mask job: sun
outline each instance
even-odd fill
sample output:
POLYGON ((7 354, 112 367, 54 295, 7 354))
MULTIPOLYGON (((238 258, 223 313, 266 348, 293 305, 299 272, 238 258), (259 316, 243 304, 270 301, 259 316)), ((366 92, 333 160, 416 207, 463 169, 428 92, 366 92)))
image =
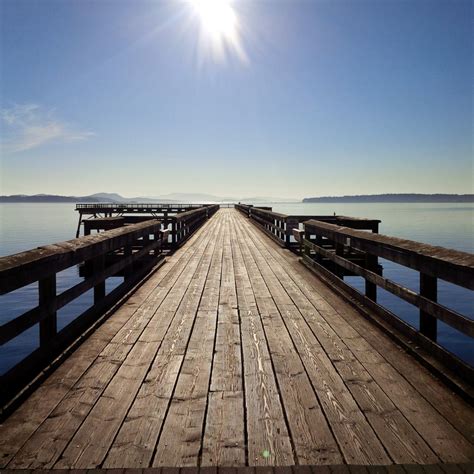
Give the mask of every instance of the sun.
POLYGON ((229 0, 192 0, 192 5, 196 12, 200 20, 203 29, 211 36, 218 39, 227 38, 232 38, 235 34, 237 26, 237 16, 229 0))
POLYGON ((248 59, 241 40, 240 33, 241 27, 238 16, 231 0, 188 0, 191 5, 194 16, 197 19, 200 26, 200 35, 199 39, 200 51, 204 57, 210 57, 217 61, 225 61, 228 56, 235 55, 244 63, 248 63, 248 59))

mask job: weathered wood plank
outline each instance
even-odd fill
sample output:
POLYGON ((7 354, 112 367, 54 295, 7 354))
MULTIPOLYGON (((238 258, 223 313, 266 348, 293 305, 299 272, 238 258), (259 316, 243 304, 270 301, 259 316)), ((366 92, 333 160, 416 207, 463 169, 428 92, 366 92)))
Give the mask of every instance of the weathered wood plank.
MULTIPOLYGON (((132 306, 135 311, 134 317, 130 317, 130 312, 125 312, 125 317, 130 318, 103 349, 92 366, 82 377, 74 387, 69 387, 69 393, 40 427, 10 465, 15 466, 51 467, 73 435, 76 429, 92 407, 124 359, 160 304, 168 293, 175 287, 176 280, 180 277, 187 263, 188 252, 182 252, 182 258, 176 264, 164 269, 148 282, 149 291, 148 296, 138 307, 132 306)), ((121 314, 128 305, 119 309, 114 317, 121 314)), ((97 331, 109 326, 109 322, 97 331)), ((138 301, 144 296, 137 295, 138 301)), ((134 301, 135 295, 130 299, 134 301)), ((37 407, 32 407, 33 412, 37 407)), ((112 323, 112 329, 116 327, 112 323)))
POLYGON ((234 271, 230 238, 230 225, 229 214, 226 212, 224 220, 224 232, 223 251, 216 338, 208 400, 208 404, 201 459, 201 466, 240 466, 245 464, 245 428, 240 329, 234 271))
MULTIPOLYGON (((222 210, 204 226, 102 326, 41 385, 36 393, 0 426, 2 467, 139 467, 138 473, 151 464, 168 466, 151 474, 173 474, 172 466, 194 466, 193 471, 183 467, 183 472, 211 474, 228 467, 228 473, 242 474, 230 466, 252 465, 243 474, 290 472, 285 466, 306 462, 343 462, 342 457, 328 461, 323 438, 325 428, 346 462, 378 464, 388 462, 431 463, 472 459, 473 411, 415 361, 298 263, 296 256, 279 247, 234 210, 222 210)), ((330 474, 340 472, 352 474, 389 473, 398 467, 340 465, 334 466, 295 466, 291 472, 330 474)), ((461 466, 422 467, 424 471, 458 474, 466 469, 461 466)))
MULTIPOLYGON (((318 283, 318 291, 314 292, 314 286, 308 285, 308 281, 317 282, 316 278, 311 279, 305 269, 298 269, 293 266, 298 274, 304 273, 303 285, 299 279, 298 285, 304 287, 306 295, 315 305, 326 320, 334 324, 340 316, 344 316, 344 324, 337 327, 342 331, 346 331, 344 340, 357 356, 361 354, 360 350, 365 350, 369 355, 378 357, 378 362, 372 364, 373 373, 368 368, 365 363, 361 361, 365 368, 374 378, 403 414, 440 458, 448 462, 452 459, 452 453, 459 450, 454 448, 455 439, 460 443, 458 447, 464 454, 456 453, 457 460, 467 460, 466 456, 473 452, 472 444, 468 442, 453 429, 451 423, 459 421, 451 417, 444 407, 432 406, 415 392, 419 389, 424 391, 424 387, 419 384, 411 385, 406 382, 405 378, 400 376, 394 368, 384 360, 381 354, 385 354, 388 349, 396 351, 396 346, 373 326, 360 317, 354 309, 337 297, 331 296, 331 301, 340 309, 336 311, 322 298, 321 293, 326 297, 332 294, 328 288, 320 287, 318 283), (396 379, 407 391, 402 393, 388 386, 384 370, 392 374, 394 384, 396 379), (380 345, 380 354, 364 340, 370 332, 374 335, 373 340, 383 338, 384 343, 380 345), (364 328, 363 337, 356 342, 353 337, 360 334, 352 332, 347 335, 347 331, 353 330, 351 324, 363 324, 364 328), (418 414, 423 412, 424 416, 417 415, 414 409, 410 409, 411 402, 406 399, 413 398, 413 403, 418 406, 418 414), (445 412, 449 421, 437 414, 435 408, 445 412)), ((456 397, 451 393, 448 398, 453 399, 459 410, 467 416, 472 417, 472 412, 463 401, 456 397)), ((426 372, 424 368, 408 357, 416 370, 415 374, 426 372)), ((400 360, 396 363, 397 369, 403 367, 403 354, 398 351, 400 360)), ((273 246, 272 251, 281 257, 283 252, 273 246)), ((466 429, 472 438, 472 427, 466 429)), ((447 395, 448 390, 443 386, 443 393, 447 395)), ((290 256, 285 255, 285 261, 290 260, 290 256)), ((412 374, 412 378, 416 379, 416 375, 412 374)))
MULTIPOLYGON (((275 365, 280 357, 285 364, 292 356, 296 358, 301 349, 305 349, 300 354, 304 363, 298 357, 300 373, 306 370, 320 399, 315 401, 320 410, 320 403, 336 437, 347 462, 354 464, 386 463, 390 461, 378 439, 366 420, 319 344, 305 323, 301 315, 284 288, 272 272, 266 260, 258 252, 252 242, 247 239, 257 266, 265 282, 273 282, 269 287, 272 296, 285 293, 290 304, 271 304, 271 300, 257 299, 259 306, 265 305, 267 309, 262 316, 270 346, 274 345, 275 355, 271 354, 275 365), (287 351, 282 350, 282 335, 288 333, 287 351), (265 316, 269 317, 269 322, 265 324, 265 316)), ((287 406, 284 402, 288 419, 296 418, 292 412, 288 413, 297 402, 290 400, 287 406)), ((330 457, 331 450, 324 446, 323 452, 329 455, 326 464, 339 464, 340 460, 335 461, 330 457)), ((334 440, 328 445, 335 452, 340 453, 334 440)), ((320 461, 306 460, 301 464, 324 464, 320 461)), ((325 422, 311 423, 310 427, 320 427, 325 425, 325 422)), ((324 436, 319 432, 314 435, 322 441, 324 436)), ((285 388, 289 382, 280 384, 285 388)), ((296 453, 299 451, 295 443, 296 453)))
MULTIPOLYGON (((203 254, 195 255, 187 265, 196 268, 195 272, 186 272, 188 280, 174 286, 170 295, 169 306, 165 307, 171 315, 172 321, 147 375, 110 449, 104 462, 105 467, 118 467, 123 466, 125 461, 128 465, 147 465, 151 463, 156 444, 178 376, 185 354, 194 319, 204 287, 214 248, 213 234, 218 228, 213 228, 201 245, 206 249, 203 254), (181 291, 185 291, 184 297, 181 302, 179 295, 181 291), (174 309, 176 303, 180 304, 174 316, 174 309)), ((158 313, 154 317, 158 321, 167 315, 158 313)), ((151 344, 156 336, 152 331, 150 337, 151 344)))
POLYGON ((206 408, 213 348, 215 333, 216 311, 199 311, 195 320, 195 325, 178 380, 164 424, 153 462, 153 466, 197 466, 202 439, 203 426, 206 408))
POLYGON ((153 462, 153 466, 198 466, 207 400, 214 347, 223 250, 223 230, 221 224, 220 233, 214 236, 216 244, 206 279, 203 293, 201 298, 189 344, 187 348, 182 367, 157 446, 153 462))
POLYGON ((233 238, 232 249, 238 302, 240 311, 245 389, 245 400, 248 441, 248 464, 253 466, 264 465, 293 465, 294 461, 291 444, 278 392, 259 312, 257 308, 252 286, 248 277, 238 243, 233 238))
MULTIPOLYGON (((164 348, 167 344, 166 335, 173 316, 172 312, 165 311, 160 317, 154 317, 157 327, 148 326, 144 332, 147 338, 140 338, 121 367, 70 442, 55 466, 56 468, 81 467, 91 468, 101 464, 104 460, 114 439, 126 416, 160 347, 161 340, 164 348)), ((191 280, 188 287, 182 286, 186 293, 194 296, 193 301, 200 297, 206 279, 201 276, 206 274, 210 261, 213 242, 209 240, 210 247, 206 246, 202 260, 199 255, 193 260, 198 260, 199 264, 196 271, 197 278, 191 280)), ((180 314, 178 309, 177 319, 181 319, 177 330, 189 335, 193 312, 184 311, 183 319, 179 318, 180 314)), ((185 299, 184 306, 188 303, 185 299)))
POLYGON ((67 359, 22 405, 20 410, 16 411, 0 425, 0 436, 5 441, 0 445, 1 461, 1 466, 6 466, 16 452, 24 445, 27 440, 50 414, 94 362, 99 355, 117 334, 125 328, 133 320, 133 316, 140 307, 142 300, 147 298, 155 288, 156 281, 148 280, 107 322, 107 324, 101 326, 88 338, 87 343, 82 345, 75 351, 74 356, 67 359))
POLYGON ((270 354, 280 388, 280 394, 288 423, 296 455, 300 464, 334 464, 342 462, 342 457, 336 442, 331 432, 303 365, 294 347, 291 339, 278 311, 275 301, 281 300, 285 303, 288 297, 284 295, 284 291, 272 292, 271 287, 260 293, 259 288, 269 283, 261 274, 256 262, 252 257, 248 249, 244 236, 237 232, 244 260, 255 295, 269 347, 270 354))
MULTIPOLYGON (((392 457, 397 462, 435 462, 439 460, 429 447, 365 370, 337 334, 306 297, 292 278, 296 278, 286 272, 282 262, 264 247, 260 245, 258 249, 268 266, 280 279, 281 284, 286 290, 298 307, 298 312, 293 308, 289 308, 282 314, 288 314, 289 318, 288 326, 294 326, 295 331, 289 331, 296 336, 295 344, 297 348, 307 348, 307 355, 310 359, 310 371, 314 371, 313 367, 317 367, 317 372, 325 371, 324 367, 329 367, 329 373, 334 365, 340 375, 334 379, 337 394, 348 388, 360 408, 392 457), (313 334, 303 330, 308 326, 312 328, 313 334), (308 341, 313 342, 308 347, 308 341), (300 315, 305 318, 303 322, 300 315)), ((315 380, 325 379, 320 372, 315 380)))

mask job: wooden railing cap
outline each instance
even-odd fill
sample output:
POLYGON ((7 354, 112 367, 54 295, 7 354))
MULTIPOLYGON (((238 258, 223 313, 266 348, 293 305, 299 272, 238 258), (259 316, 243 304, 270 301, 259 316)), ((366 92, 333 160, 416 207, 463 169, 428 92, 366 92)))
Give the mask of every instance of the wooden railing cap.
MULTIPOLYGON (((467 272, 474 278, 474 254, 410 240, 379 234, 375 234, 314 220, 304 222, 305 227, 323 230, 327 232, 376 244, 378 244, 382 247, 388 248, 403 255, 414 257, 420 259, 419 266, 411 262, 410 267, 421 267, 421 259, 429 259, 448 266, 462 267, 463 271, 467 272)), ((422 272, 423 268, 417 268, 422 272)), ((472 281, 469 286, 472 286, 472 281)))
POLYGON ((93 258, 97 254, 112 250, 115 244, 123 244, 125 240, 133 239, 141 236, 147 229, 152 233, 159 232, 161 227, 160 221, 156 219, 151 219, 146 221, 131 225, 108 230, 104 232, 40 247, 0 258, 0 294, 19 288, 38 280, 40 274, 46 276, 60 271, 75 263, 79 263, 84 259, 93 258))
POLYGON ((364 218, 355 217, 342 215, 336 215, 335 218, 341 220, 353 221, 372 222, 377 223, 381 223, 381 220, 378 219, 364 218))

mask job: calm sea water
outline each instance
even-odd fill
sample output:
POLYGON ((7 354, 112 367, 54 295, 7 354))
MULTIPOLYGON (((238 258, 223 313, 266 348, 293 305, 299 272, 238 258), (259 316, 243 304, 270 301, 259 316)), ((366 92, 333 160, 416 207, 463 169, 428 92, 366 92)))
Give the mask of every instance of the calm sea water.
MULTIPOLYGON (((320 204, 307 203, 273 204, 274 211, 288 214, 309 215, 326 215, 337 214, 358 217, 377 218, 382 220, 380 227, 381 233, 474 253, 474 204, 434 204, 350 203, 320 204)), ((78 217, 73 204, 13 204, 0 204, 0 256, 8 255, 39 246, 74 238, 76 230, 78 217)), ((4 323, 37 305, 37 285, 34 284, 0 297, 0 324, 4 323)), ((38 327, 33 327, 22 335, 0 348, 0 373, 4 372, 38 346, 38 327)), ((474 293, 440 281, 439 286, 439 302, 469 317, 474 318, 474 293)), ((474 366, 474 345, 473 341, 439 321, 439 343, 469 363, 474 366)), ((415 327, 418 327, 418 313, 417 309, 379 288, 378 301, 415 327)), ((381 260, 385 276, 414 290, 419 291, 418 273, 385 260, 381 260)), ((60 310, 58 316, 59 329, 63 327, 92 304, 92 290, 60 310)), ((62 292, 80 281, 77 269, 72 267, 58 274, 58 292, 62 292)), ((352 277, 345 280, 358 289, 363 290, 362 278, 352 277)), ((108 279, 106 291, 111 291, 118 283, 120 279, 108 279)))

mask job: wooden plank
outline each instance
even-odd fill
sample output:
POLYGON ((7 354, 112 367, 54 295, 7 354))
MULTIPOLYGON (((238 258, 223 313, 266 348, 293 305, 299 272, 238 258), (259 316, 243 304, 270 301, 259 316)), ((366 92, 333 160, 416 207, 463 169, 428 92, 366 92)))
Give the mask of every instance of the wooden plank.
MULTIPOLYGON (((320 370, 327 366, 330 374, 331 367, 335 366, 339 374, 333 382, 333 386, 338 387, 337 393, 343 390, 349 390, 371 425, 392 457, 396 462, 436 462, 438 459, 414 429, 406 420, 371 377, 363 368, 329 324, 325 321, 293 280, 295 274, 289 272, 268 250, 266 246, 257 246, 269 268, 280 278, 281 284, 298 306, 298 313, 291 308, 286 311, 289 317, 288 327, 294 325, 294 330, 289 333, 296 335, 295 345, 298 349, 308 347, 308 340, 312 343, 307 350, 309 358, 317 361, 315 365, 320 370), (301 331, 308 326, 312 328, 313 334, 301 331), (301 323, 299 312, 307 322, 301 323), (343 379, 344 386, 339 377, 343 379)), ((314 380, 325 380, 324 375, 318 373, 314 380)))
POLYGON ((201 466, 240 466, 245 464, 245 425, 240 330, 232 253, 230 237, 229 211, 223 213, 224 219, 224 233, 222 267, 219 298, 216 339, 208 399, 208 403, 201 459, 201 466))
MULTIPOLYGON (((74 353, 74 357, 70 357, 54 372, 46 380, 22 405, 20 409, 15 412, 0 425, 0 437, 3 441, 0 445, 0 468, 5 467, 14 455, 60 402, 71 388, 90 366, 120 328, 127 324, 141 303, 152 291, 157 281, 148 280, 107 322, 108 323, 101 326, 88 338, 87 342, 79 347, 74 353)), ((168 267, 159 273, 164 275, 173 267, 168 267)))
MULTIPOLYGON (((181 252, 175 256, 175 264, 170 263, 169 267, 159 271, 157 275, 146 283, 138 293, 130 298, 130 303, 122 307, 106 325, 100 327, 91 337, 66 363, 75 363, 78 367, 82 367, 83 359, 82 348, 86 348, 88 343, 107 328, 111 328, 110 334, 116 333, 103 350, 101 356, 97 359, 99 366, 91 368, 57 408, 20 452, 12 465, 18 466, 31 465, 37 467, 50 466, 55 460, 66 444, 83 417, 88 413, 83 411, 87 405, 84 400, 89 400, 89 405, 94 403, 94 399, 90 400, 90 394, 86 393, 88 385, 96 397, 101 393, 96 390, 100 385, 105 369, 102 363, 110 358, 112 365, 111 369, 116 370, 120 362, 126 355, 131 346, 138 338, 159 304, 173 287, 176 280, 181 274, 187 262, 187 257, 192 254, 195 249, 181 252), (123 314, 124 319, 121 329, 113 322, 123 314), (96 381, 94 376, 88 377, 98 369, 100 376, 96 381), (62 435, 56 434, 59 429, 62 435), (145 303, 140 301, 144 297, 145 303), (159 291, 153 292, 156 287, 159 291), (77 415, 73 416, 77 410, 77 415)), ((37 415, 38 407, 34 404, 26 410, 27 414, 35 419, 43 421, 37 415)), ((107 384, 109 379, 105 377, 102 383, 107 384)), ((55 379, 55 374, 50 378, 55 379)))
MULTIPOLYGON (((72 436, 79 425, 89 412, 102 392, 97 388, 104 388, 117 371, 118 366, 125 358, 139 336, 143 337, 142 332, 149 322, 156 309, 173 286, 174 282, 172 278, 168 283, 168 287, 160 287, 137 311, 134 319, 119 331, 102 353, 102 357, 112 357, 110 371, 104 373, 100 364, 92 367, 92 374, 90 378, 88 373, 68 395, 62 404, 60 404, 50 418, 45 422, 18 456, 19 460, 29 458, 25 451, 30 452, 34 463, 35 467, 52 466, 72 436), (99 371, 99 375, 93 373, 97 368, 99 371)), ((177 277, 181 274, 182 267, 178 266, 176 270, 177 277)), ((168 273, 163 280, 169 275, 168 273)), ((103 361, 99 358, 99 362, 103 361)))
POLYGON ((160 346, 159 333, 153 326, 142 339, 155 346, 157 351, 146 377, 141 384, 136 398, 132 401, 122 425, 115 428, 119 431, 115 437, 107 441, 113 445, 103 445, 102 454, 106 458, 103 464, 107 468, 126 465, 140 465, 145 466, 150 464, 155 446, 175 383, 184 355, 196 312, 203 289, 214 246, 213 237, 214 228, 212 226, 205 239, 200 243, 201 251, 193 256, 189 262, 182 282, 174 285, 162 308, 155 315, 153 320, 157 326, 163 320, 167 321, 166 333, 160 346), (180 299, 180 293, 184 293, 184 297, 180 299))
POLYGON ((238 301, 240 312, 244 378, 248 452, 248 464, 252 466, 265 465, 293 465, 294 461, 290 439, 281 404, 260 316, 257 307, 253 291, 243 260, 238 243, 233 236, 232 241, 232 250, 238 301))
POLYGON ((280 389, 280 394, 288 423, 295 452, 299 464, 336 464, 343 460, 336 442, 330 430, 300 358, 297 353, 286 328, 281 318, 276 305, 270 294, 278 296, 285 302, 284 292, 271 292, 275 290, 270 286, 261 293, 258 288, 269 283, 267 279, 262 277, 260 270, 251 255, 245 242, 245 236, 236 230, 244 260, 255 295, 259 311, 261 315, 270 353, 280 389))
POLYGON ((206 277, 204 291, 202 295, 189 344, 186 351, 183 364, 156 449, 153 461, 153 466, 197 466, 201 447, 203 429, 214 347, 215 336, 223 249, 223 230, 221 224, 220 233, 213 236, 216 242, 209 271, 206 277))
POLYGON ((208 406, 203 444, 202 460, 201 466, 240 466, 245 464, 244 420, 244 412, 243 408, 244 400, 244 395, 243 391, 231 390, 233 391, 218 390, 209 392, 208 406))
MULTIPOLYGON (((307 283, 300 284, 301 279, 298 284, 305 289, 305 295, 317 306, 321 306, 321 301, 324 301, 322 314, 324 318, 333 324, 341 315, 345 319, 343 327, 339 325, 338 330, 353 328, 348 324, 364 324, 363 339, 352 340, 350 334, 344 339, 358 357, 362 354, 361 350, 370 355, 377 355, 377 362, 370 365, 370 371, 362 359, 361 363, 374 378, 403 414, 441 459, 447 461, 456 459, 459 461, 465 459, 469 452, 472 452, 472 446, 457 432, 452 427, 451 422, 459 422, 447 413, 449 421, 437 415, 432 405, 428 404, 404 378, 397 374, 393 367, 386 363, 381 354, 386 354, 388 349, 397 347, 379 331, 365 321, 347 304, 332 295, 330 300, 339 307, 337 312, 320 297, 315 297, 314 286, 308 287, 307 283), (380 354, 375 350, 365 342, 365 346, 360 347, 369 333, 373 334, 373 340, 384 340, 380 345, 380 354), (387 384, 387 378, 384 370, 388 371, 390 384, 387 384), (409 404, 419 407, 416 411, 409 404), (398 388, 394 380, 399 380, 398 388), (400 386, 405 388, 400 392, 400 386)), ((458 409, 467 416, 472 416, 472 411, 468 410, 463 402, 452 394, 447 395, 448 392, 444 386, 443 391, 444 397, 455 401, 458 409)), ((416 367, 416 371, 413 375, 416 380, 416 374, 426 372, 424 368, 411 360, 413 367, 416 367)), ((317 289, 327 297, 332 294, 329 289, 322 287, 317 289)), ((404 366, 399 359, 397 368, 404 366)), ((422 391, 426 390, 421 384, 417 384, 422 391)), ((278 250, 273 247, 273 252, 281 254, 278 250)), ((472 425, 467 431, 472 433, 472 425)), ((306 281, 308 280, 307 272, 305 272, 306 281)), ((315 284, 316 278, 310 280, 315 284)), ((442 388, 442 383, 437 386, 442 388)), ((404 375, 408 372, 404 369, 404 375)))
POLYGON ((197 466, 201 447, 203 426, 206 406, 215 333, 216 311, 199 311, 196 317, 195 324, 191 338, 179 376, 175 391, 166 417, 153 461, 153 466, 197 466))
MULTIPOLYGON (((320 406, 309 410, 311 397, 328 413, 329 402, 322 403, 323 392, 336 390, 334 414, 340 409, 340 392, 355 400, 367 426, 375 431, 390 455, 389 462, 437 462, 438 458, 428 445, 432 440, 419 424, 424 416, 438 441, 433 443, 436 453, 451 451, 451 459, 466 459, 466 444, 455 445, 459 439, 466 441, 451 425, 469 435, 473 430, 469 421, 474 414, 412 359, 302 267, 292 254, 279 248, 234 211, 226 210, 207 223, 175 257, 144 286, 147 301, 140 305, 137 294, 110 319, 51 376, 62 373, 67 387, 63 388, 60 376, 50 387, 53 400, 49 406, 49 391, 43 391, 23 416, 24 426, 6 452, 6 460, 13 449, 17 454, 10 466, 29 467, 51 455, 45 467, 75 466, 100 467, 149 466, 160 458, 169 465, 289 465, 304 461, 303 445, 321 425, 311 412, 321 410, 320 406), (60 371, 70 360, 80 365, 80 372, 70 376, 60 371), (389 376, 387 382, 376 369, 378 363, 389 376), (21 464, 20 447, 31 457, 21 464), (55 417, 64 427, 52 429, 55 417), (179 255, 187 255, 191 260, 179 260, 179 255), (433 425, 433 412, 440 414, 433 425), (166 274, 168 264, 175 270, 166 274), (408 407, 414 403, 415 416, 408 407), (89 346, 90 354, 80 350, 89 346), (103 334, 95 343, 94 335, 103 334), (43 412, 42 403, 50 407, 43 412), (66 456, 59 460, 60 451, 66 456)), ((387 467, 338 466, 330 469, 351 474, 388 471, 387 467)), ((0 425, 0 457, 3 453, 3 439, 11 434, 0 425)), ((305 474, 311 470, 329 474, 329 468, 301 467, 305 474)), ((334 432, 340 429, 335 420, 329 424, 334 432)), ((265 467, 275 474, 286 469, 265 467)), ((347 414, 357 425, 359 415, 347 414)))
MULTIPOLYGON (((266 332, 270 347, 274 346, 273 362, 276 365, 281 357, 281 363, 286 364, 293 358, 294 362, 300 373, 308 374, 319 398, 314 402, 320 410, 321 406, 338 441, 346 462, 354 464, 386 463, 390 461, 378 439, 340 378, 294 304, 279 281, 278 281, 267 263, 250 240, 248 234, 244 234, 242 238, 243 245, 251 247, 252 255, 256 262, 259 271, 266 282, 274 282, 268 287, 272 296, 285 293, 291 304, 273 304, 267 299, 257 299, 258 304, 268 306, 262 315, 266 332), (283 348, 285 332, 288 339, 286 352, 283 348), (266 315, 269 320, 265 325, 266 315)), ((342 458, 335 456, 331 457, 331 449, 340 456, 335 441, 322 431, 312 434, 318 439, 332 439, 332 445, 324 446, 323 452, 329 456, 323 460, 298 460, 303 464, 339 464, 342 458)), ((288 419, 298 420, 294 413, 288 411, 293 409, 293 405, 298 405, 298 399, 290 400, 287 405, 283 399, 288 419)), ((297 429, 301 429, 301 422, 296 424, 295 433, 291 432, 297 455, 299 450, 294 439, 299 435, 297 429)), ((321 412, 322 421, 310 423, 309 428, 324 427, 326 423, 321 412)), ((279 384, 282 390, 290 384, 288 380, 279 384)))

